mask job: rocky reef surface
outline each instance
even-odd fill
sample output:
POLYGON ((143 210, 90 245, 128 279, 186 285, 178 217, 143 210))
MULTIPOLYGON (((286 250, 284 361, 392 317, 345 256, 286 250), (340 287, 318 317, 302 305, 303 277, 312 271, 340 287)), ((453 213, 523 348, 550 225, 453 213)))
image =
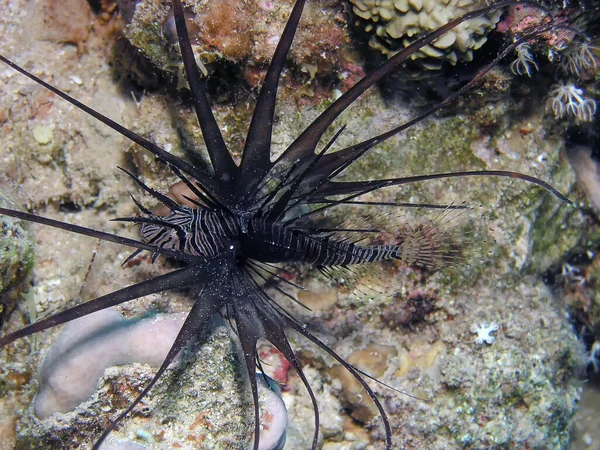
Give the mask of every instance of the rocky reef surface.
MULTIPOLYGON (((7 217, 0 217, 0 324, 8 317, 13 310, 22 292, 21 289, 25 287, 24 279, 28 273, 33 261, 33 246, 26 225, 20 220, 7 217)), ((8 188, 0 183, 0 207, 8 208, 15 207, 15 203, 3 192, 2 188, 8 188)))
MULTIPOLYGON (((292 292, 314 311, 307 312, 272 293, 328 345, 357 366, 410 397, 372 382, 391 418, 397 448, 565 448, 569 441, 587 356, 569 322, 561 293, 544 284, 543 273, 559 274, 573 251, 590 251, 594 262, 599 232, 589 209, 569 207, 539 188, 518 180, 464 178, 423 183, 371 194, 364 200, 467 204, 477 207, 463 216, 438 211, 355 208, 343 215, 363 220, 375 214, 389 237, 405 224, 431 221, 447 228, 449 235, 464 248, 464 261, 433 274, 414 267, 389 265, 362 272, 340 274, 341 285, 308 268, 291 268, 295 281, 309 288, 309 292, 292 292)), ((0 124, 2 135, 0 178, 13 187, 15 202, 41 215, 134 237, 137 231, 109 219, 136 214, 130 193, 147 200, 116 165, 134 170, 151 186, 165 193, 176 180, 166 167, 107 128, 8 68, 0 68, 0 124)), ((565 156, 565 121, 557 121, 545 110, 544 96, 551 81, 515 80, 507 64, 494 70, 482 85, 444 113, 373 149, 370 155, 344 174, 347 179, 374 178, 477 169, 515 170, 541 177, 575 200, 586 201, 565 156)), ((175 96, 147 94, 121 82, 117 41, 125 22, 107 12, 98 15, 82 2, 32 2, 0 0, 0 52, 39 76, 179 156, 203 143, 191 108, 175 96), (71 15, 69 21, 56 12, 64 8, 71 15)), ((251 442, 250 397, 240 372, 238 350, 225 326, 217 326, 186 354, 189 362, 173 370, 114 436, 116 442, 151 448, 238 448, 251 442)), ((33 402, 40 383, 37 375, 60 329, 14 343, 0 353, 0 449, 84 448, 150 379, 154 369, 144 363, 108 368, 93 395, 73 410, 41 420, 35 416, 33 402)), ((130 250, 56 230, 32 225, 35 254, 28 297, 36 306, 33 312, 24 300, 3 327, 4 334, 31 321, 169 269, 169 262, 140 257, 121 267, 130 250)), ((384 429, 367 398, 340 367, 301 338, 292 340, 318 398, 322 420, 322 447, 327 450, 381 448, 384 429)), ((310 72, 289 70, 282 83, 274 147, 277 154, 362 71, 356 55, 349 52, 337 56, 333 80, 315 82, 310 72)), ((392 84, 369 93, 344 115, 341 123, 348 125, 338 142, 339 148, 383 132, 417 114, 432 101, 425 96, 408 96, 392 84)), ((260 353, 269 374, 281 384, 288 412, 287 448, 308 448, 312 437, 312 407, 300 380, 266 343, 260 353)), ((237 156, 251 114, 249 68, 229 87, 235 93, 216 103, 213 110, 237 156)), ((188 310, 193 299, 181 292, 149 296, 118 308, 128 318, 151 310, 177 314, 188 310)), ((284 12, 267 10, 271 2, 257 2, 265 16, 275 21, 284 12)), ((343 11, 339 2, 328 1, 326 11, 343 11)))

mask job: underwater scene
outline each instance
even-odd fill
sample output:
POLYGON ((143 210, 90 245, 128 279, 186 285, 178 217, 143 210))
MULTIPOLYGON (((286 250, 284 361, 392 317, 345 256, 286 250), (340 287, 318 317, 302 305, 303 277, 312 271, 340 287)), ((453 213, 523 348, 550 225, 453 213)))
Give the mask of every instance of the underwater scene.
POLYGON ((600 449, 600 112, 600 3, 591 0, 0 0, 0 450, 74 449, 113 450, 226 449, 278 450, 471 449, 600 449))

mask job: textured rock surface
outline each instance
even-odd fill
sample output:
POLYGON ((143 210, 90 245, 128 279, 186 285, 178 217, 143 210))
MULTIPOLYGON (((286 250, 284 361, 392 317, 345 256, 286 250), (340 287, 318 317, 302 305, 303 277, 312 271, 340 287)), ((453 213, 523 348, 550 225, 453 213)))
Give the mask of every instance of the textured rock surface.
MULTIPOLYGON (((13 310, 21 291, 17 287, 27 274, 33 259, 33 244, 23 222, 17 219, 0 216, 0 325, 3 321, 3 318, 8 316, 13 310)), ((9 208, 13 208, 17 205, 1 191, 2 183, 0 183, 0 207, 9 208)))
MULTIPOLYGON (((247 2, 228 0, 213 2, 191 0, 185 2, 190 33, 194 50, 199 60, 208 66, 217 61, 234 62, 245 70, 246 79, 253 85, 252 79, 259 74, 270 60, 291 9, 293 2, 264 0, 247 2)), ((330 73, 339 68, 342 58, 340 47, 348 46, 349 38, 342 19, 342 8, 339 2, 320 0, 306 3, 302 24, 295 37, 296 44, 291 51, 290 58, 299 69, 312 75, 318 72, 330 73)), ((145 55, 160 69, 177 76, 181 75, 181 60, 176 46, 171 45, 177 41, 173 17, 167 4, 158 0, 138 1, 132 17, 125 29, 124 34, 131 44, 145 55)))

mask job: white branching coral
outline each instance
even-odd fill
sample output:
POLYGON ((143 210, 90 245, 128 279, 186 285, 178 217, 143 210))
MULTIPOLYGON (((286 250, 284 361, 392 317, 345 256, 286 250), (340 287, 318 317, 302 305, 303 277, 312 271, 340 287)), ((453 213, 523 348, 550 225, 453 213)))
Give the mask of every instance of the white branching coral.
POLYGON ((482 345, 483 343, 492 344, 496 338, 490 334, 499 329, 499 325, 495 322, 491 322, 489 325, 487 322, 483 322, 480 324, 474 324, 471 328, 471 332, 477 335, 475 339, 475 344, 482 345))
POLYGON ((570 115, 582 121, 591 121, 596 111, 596 102, 592 99, 585 99, 583 89, 577 87, 570 81, 565 82, 561 81, 552 87, 546 105, 547 110, 552 111, 556 119, 562 118, 566 115, 570 115))
POLYGON ((524 43, 517 46, 515 50, 517 57, 510 65, 511 71, 516 75, 526 75, 531 78, 533 72, 538 70, 538 67, 535 61, 529 45, 530 44, 524 43))
POLYGON ((596 53, 600 53, 600 47, 597 45, 589 41, 585 41, 578 45, 570 46, 564 55, 561 62, 560 67, 563 72, 581 77, 582 72, 585 72, 594 69, 598 67, 596 53))

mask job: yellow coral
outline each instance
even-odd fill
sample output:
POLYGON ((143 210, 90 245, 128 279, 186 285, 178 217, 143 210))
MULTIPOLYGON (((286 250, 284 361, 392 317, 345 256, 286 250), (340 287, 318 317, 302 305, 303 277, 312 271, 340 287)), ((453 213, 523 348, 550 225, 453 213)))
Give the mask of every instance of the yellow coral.
MULTIPOLYGON (((366 32, 371 34, 369 45, 387 55, 391 55, 395 52, 407 46, 419 37, 472 10, 485 6, 483 1, 477 0, 349 0, 353 5, 353 12, 358 17, 357 24, 363 27, 366 32)), ((459 25, 413 55, 412 59, 424 59, 423 66, 432 69, 439 69, 444 60, 454 65, 458 61, 471 61, 473 57, 472 52, 485 44, 487 33, 494 28, 500 17, 499 10, 488 17, 474 18, 459 25)))

